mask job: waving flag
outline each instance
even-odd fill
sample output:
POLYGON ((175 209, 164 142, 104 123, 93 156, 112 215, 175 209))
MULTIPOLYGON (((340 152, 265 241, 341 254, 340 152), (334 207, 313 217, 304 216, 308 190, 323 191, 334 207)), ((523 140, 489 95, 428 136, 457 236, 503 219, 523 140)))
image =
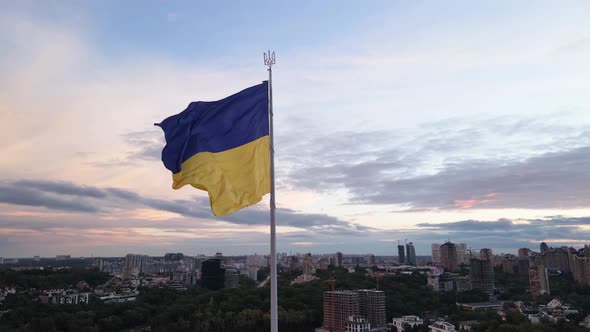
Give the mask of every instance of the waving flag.
POLYGON ((261 83, 218 101, 208 102, 199 101, 190 103, 187 109, 180 113, 167 118, 157 125, 163 129, 166 141, 162 154, 162 160, 166 168, 173 173, 173 188, 178 189, 188 184, 194 187, 208 192, 213 213, 217 216, 223 216, 259 202, 265 194, 270 192, 269 152, 268 82, 261 83))

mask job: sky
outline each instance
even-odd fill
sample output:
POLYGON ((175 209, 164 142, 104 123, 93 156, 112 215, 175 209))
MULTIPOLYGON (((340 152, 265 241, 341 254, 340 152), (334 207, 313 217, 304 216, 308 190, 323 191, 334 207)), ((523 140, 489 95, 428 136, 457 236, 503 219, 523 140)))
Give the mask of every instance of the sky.
POLYGON ((268 196, 259 204, 223 218, 213 217, 206 193, 193 188, 171 189, 171 175, 159 159, 165 140, 156 123, 185 109, 191 101, 217 100, 268 79, 262 56, 267 49, 276 52, 273 80, 276 143, 278 252, 395 254, 398 242, 413 241, 418 255, 429 255, 431 243, 458 242, 474 249, 491 248, 496 252, 515 253, 519 247, 538 249, 541 240, 552 246, 582 246, 590 241, 590 25, 590 1, 529 2, 413 1, 372 1, 362 5, 356 1, 171 1, 21 1, 0 3, 0 229, 0 257, 23 257, 68 254, 75 256, 121 256, 131 252, 158 255, 169 252, 236 255, 269 252, 268 196))

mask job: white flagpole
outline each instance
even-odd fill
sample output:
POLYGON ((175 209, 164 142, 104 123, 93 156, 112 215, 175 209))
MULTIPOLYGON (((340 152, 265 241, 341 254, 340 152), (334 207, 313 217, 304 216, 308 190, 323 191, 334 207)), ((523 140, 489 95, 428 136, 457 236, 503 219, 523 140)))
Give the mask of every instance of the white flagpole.
POLYGON ((277 287, 277 264, 276 260, 277 256, 276 249, 276 233, 275 212, 276 208, 275 201, 275 185, 274 162, 274 144, 273 121, 272 81, 272 66, 276 63, 274 50, 271 54, 269 49, 268 54, 264 52, 264 64, 268 66, 269 79, 268 88, 269 129, 270 149, 270 176, 271 180, 270 197, 270 256, 270 269, 271 277, 270 281, 271 293, 271 317, 270 322, 271 332, 278 332, 278 310, 277 287))

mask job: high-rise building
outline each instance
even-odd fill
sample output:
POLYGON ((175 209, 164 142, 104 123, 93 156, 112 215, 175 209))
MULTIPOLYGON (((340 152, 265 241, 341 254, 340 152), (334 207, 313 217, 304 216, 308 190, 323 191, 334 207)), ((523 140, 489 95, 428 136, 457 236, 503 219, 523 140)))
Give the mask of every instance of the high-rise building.
POLYGON ((324 257, 316 262, 317 265, 316 266, 317 269, 321 269, 326 270, 328 268, 330 261, 324 257))
POLYGON ((457 254, 455 243, 447 242, 441 246, 441 262, 443 266, 446 271, 456 271, 458 267, 457 254))
POLYGON ((307 275, 311 275, 313 271, 313 262, 311 253, 309 253, 305 255, 303 261, 303 274, 307 275))
POLYGON ((518 256, 521 257, 529 257, 531 253, 531 250, 528 248, 520 248, 518 251, 518 256))
POLYGON ((406 262, 405 258, 404 245, 398 245, 398 260, 399 264, 405 264, 406 262))
POLYGON ((224 278, 224 288, 238 288, 239 284, 239 271, 235 269, 225 269, 224 278))
POLYGON ((576 282, 587 285, 590 285, 590 256, 586 256, 589 252, 590 254, 590 250, 583 250, 577 251, 574 249, 569 253, 570 259, 570 264, 573 278, 576 282))
POLYGON ((571 273, 569 254, 568 256, 568 250, 565 248, 550 248, 541 254, 542 260, 542 264, 545 268, 556 269, 566 273, 571 273))
POLYGON ((484 248, 480 250, 480 259, 485 260, 493 261, 493 255, 492 250, 487 248, 484 248))
POLYGON ((457 257, 457 261, 458 265, 465 264, 469 263, 470 257, 465 256, 467 252, 467 248, 466 244, 462 243, 458 244, 456 244, 457 257))
POLYGON ((367 264, 370 266, 375 266, 377 264, 375 255, 371 254, 370 254, 366 256, 367 264))
POLYGON ((147 273, 147 269, 150 258, 149 256, 145 255, 127 254, 124 261, 123 268, 127 268, 128 273, 135 274, 143 273, 147 273))
POLYGON ((246 266, 264 267, 268 265, 267 260, 265 256, 254 254, 256 255, 251 255, 247 256, 246 261, 246 266))
POLYGON ((174 261, 174 262, 182 260, 184 257, 185 256, 181 253, 166 253, 164 257, 164 261, 170 261, 170 262, 174 261))
POLYGON ((529 263, 529 259, 522 257, 514 258, 516 257, 509 257, 502 260, 502 269, 504 273, 509 274, 517 274, 524 275, 524 274, 528 275, 529 263))
POLYGON ((549 249, 548 245, 544 242, 543 241, 540 245, 540 250, 541 254, 545 253, 549 249))
POLYGON ((440 244, 432 244, 431 246, 432 258, 432 262, 435 264, 440 264, 441 262, 441 257, 440 244))
POLYGON ((406 244, 406 253, 407 257, 406 262, 408 265, 416 265, 416 257, 415 250, 414 246, 412 242, 410 242, 406 244))
POLYGON ((349 316, 359 316, 359 294, 356 292, 347 290, 345 291, 332 291, 324 292, 324 299, 323 304, 324 318, 323 329, 332 332, 341 332, 345 331, 345 327, 349 316))
POLYGON ((212 290, 217 290, 221 289, 225 287, 225 270, 222 266, 222 259, 214 258, 203 262, 201 268, 201 281, 202 287, 212 290))
POLYGON ((334 264, 338 267, 342 267, 343 263, 343 254, 341 252, 337 252, 336 255, 336 264, 334 264))
POLYGON ((495 277, 492 260, 488 259, 480 259, 472 258, 470 262, 471 267, 470 271, 471 289, 480 289, 490 296, 492 296, 494 292, 495 277))
POLYGON ((357 291, 359 303, 359 315, 367 319, 371 326, 371 331, 387 331, 385 300, 385 292, 372 289, 362 289, 357 291))
POLYGON ((542 265, 534 265, 529 267, 529 281, 531 294, 535 297, 546 294, 550 294, 549 283, 546 268, 542 265))
POLYGON ((288 271, 301 271, 303 268, 302 262, 298 256, 288 256, 286 260, 285 266, 288 271))

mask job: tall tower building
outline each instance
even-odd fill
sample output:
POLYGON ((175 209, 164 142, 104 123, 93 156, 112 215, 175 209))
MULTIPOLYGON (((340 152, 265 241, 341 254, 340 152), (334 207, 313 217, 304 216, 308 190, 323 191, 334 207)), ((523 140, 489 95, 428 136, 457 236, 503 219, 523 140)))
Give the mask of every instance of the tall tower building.
POLYGON ((303 261, 303 274, 307 275, 311 275, 313 270, 313 264, 312 257, 311 253, 307 253, 309 254, 305 254, 303 261))
POLYGON ((468 264, 470 259, 470 257, 467 257, 466 252, 467 254, 467 247, 465 243, 459 243, 461 244, 456 244, 457 256, 457 261, 458 265, 464 264, 468 264))
POLYGON ((323 329, 333 332, 341 332, 345 331, 345 327, 349 317, 359 315, 359 295, 357 292, 345 290, 347 291, 332 291, 324 292, 324 297, 323 306, 324 316, 323 329))
POLYGON ((336 255, 336 266, 338 267, 342 267, 343 263, 343 254, 341 252, 337 252, 336 255))
POLYGON ((202 263, 201 272, 202 287, 212 290, 217 290, 221 289, 225 287, 225 270, 222 266, 222 259, 217 258, 213 258, 205 261, 202 263))
POLYGON ((451 242, 447 242, 441 246, 441 262, 443 266, 446 271, 456 271, 458 267, 457 252, 455 244, 451 242))
POLYGON ((433 244, 431 245, 432 257, 432 262, 435 264, 440 264, 441 262, 441 253, 440 249, 441 245, 439 244, 433 244))
POLYGON ((367 264, 370 266, 375 266, 377 263, 375 255, 371 254, 368 254, 366 258, 367 264))
POLYGON ((234 269, 225 269, 224 278, 224 288, 238 288, 239 286, 239 274, 238 270, 234 269))
POLYGON ((247 256, 246 261, 246 265, 249 266, 262 267, 267 266, 265 257, 264 256, 255 254, 256 255, 251 255, 247 256))
POLYGON ((406 262, 405 258, 404 245, 398 245, 398 260, 399 264, 405 264, 406 262))
POLYGON ((529 281, 531 294, 535 297, 546 294, 550 293, 549 287, 549 283, 547 274, 546 269, 543 265, 534 265, 529 267, 529 281))
POLYGON ((383 332, 387 331, 385 300, 385 292, 372 289, 357 290, 359 302, 359 315, 367 319, 371 327, 371 331, 376 331, 383 332))
POLYGON ((409 265, 416 265, 416 257, 415 250, 414 246, 412 242, 410 242, 406 244, 406 253, 407 257, 406 258, 406 263, 409 265))
POLYGON ((541 256, 542 260, 542 264, 547 268, 559 269, 563 272, 568 273, 572 272, 570 265, 570 261, 568 252, 570 251, 563 248, 551 248, 544 252, 541 256))
POLYGON ((471 267, 470 274, 471 285, 472 289, 481 289, 490 296, 492 296, 494 292, 495 275, 492 260, 486 259, 479 259, 473 258, 470 262, 471 267))
POLYGON ((571 263, 573 279, 577 282, 586 285, 590 285, 590 256, 584 256, 572 254, 571 259, 571 263))
POLYGON ((484 248, 480 250, 480 257, 482 260, 486 260, 493 261, 493 255, 492 250, 487 248, 484 248))
POLYGON ((529 257, 530 255, 531 250, 528 248, 520 248, 518 251, 518 257, 529 257))
POLYGON ((145 255, 144 255, 127 254, 125 258, 124 265, 122 266, 128 270, 126 271, 130 271, 134 270, 138 273, 146 273, 147 269, 147 265, 150 258, 149 256, 145 255))

